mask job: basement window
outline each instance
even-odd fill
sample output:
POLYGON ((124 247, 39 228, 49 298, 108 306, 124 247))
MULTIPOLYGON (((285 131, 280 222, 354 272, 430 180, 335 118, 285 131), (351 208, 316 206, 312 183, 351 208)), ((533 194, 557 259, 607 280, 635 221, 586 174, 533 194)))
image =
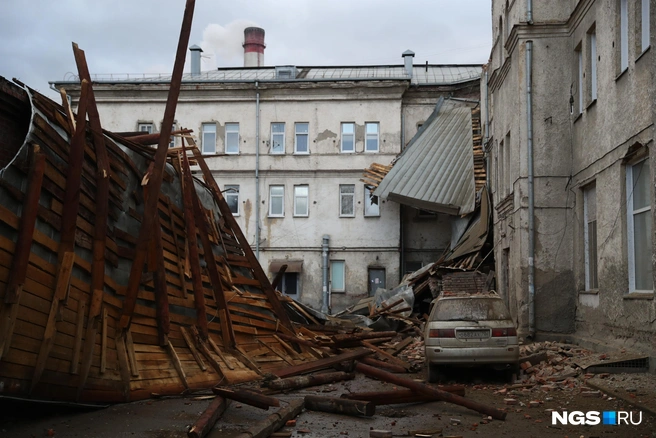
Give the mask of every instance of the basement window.
POLYGON ((345 292, 345 261, 341 260, 332 260, 330 263, 331 292, 345 292))

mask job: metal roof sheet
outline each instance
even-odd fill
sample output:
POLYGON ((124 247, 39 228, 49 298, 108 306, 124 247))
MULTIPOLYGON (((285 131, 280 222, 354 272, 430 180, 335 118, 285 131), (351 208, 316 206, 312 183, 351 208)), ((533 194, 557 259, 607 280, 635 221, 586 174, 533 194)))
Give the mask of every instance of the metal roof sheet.
MULTIPOLYGON (((202 72, 196 75, 185 73, 182 78, 182 82, 239 82, 270 81, 290 82, 297 81, 316 81, 331 80, 335 81, 364 80, 408 80, 409 78, 403 65, 391 65, 389 66, 326 66, 296 67, 297 75, 296 79, 276 79, 276 67, 244 68, 223 68, 215 70, 202 72)), ((420 84, 425 85, 434 84, 439 85, 454 84, 479 79, 482 71, 482 65, 415 65, 413 71, 412 84, 420 84)), ((97 74, 92 77, 93 82, 106 83, 153 83, 170 82, 171 74, 97 74)), ((76 76, 69 77, 62 81, 54 81, 51 83, 80 82, 76 76)))
POLYGON ((475 191, 471 108, 451 101, 445 103, 441 98, 434 112, 398 158, 392 169, 383 179, 374 194, 407 205, 428 210, 460 215, 472 212, 475 206, 475 191))

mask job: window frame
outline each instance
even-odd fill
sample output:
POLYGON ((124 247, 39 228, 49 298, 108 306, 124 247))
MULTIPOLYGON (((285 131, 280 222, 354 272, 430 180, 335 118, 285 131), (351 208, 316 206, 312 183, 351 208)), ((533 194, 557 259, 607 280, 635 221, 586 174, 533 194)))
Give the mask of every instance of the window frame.
POLYGON ((282 276, 280 286, 280 290, 284 295, 297 298, 300 294, 300 277, 299 273, 295 272, 285 272, 282 276), (288 282, 290 277, 295 277, 296 287, 296 293, 292 294, 286 292, 288 282))
POLYGON ((309 217, 309 184, 300 184, 298 185, 294 185, 294 204, 293 217, 309 217), (297 200, 300 198, 306 198, 306 209, 305 213, 298 214, 297 210, 298 205, 297 200), (307 190, 307 194, 304 196, 297 194, 297 189, 301 188, 305 188, 307 190))
POLYGON ((585 290, 588 291, 598 290, 599 287, 598 282, 598 252, 597 231, 596 184, 592 183, 584 187, 583 191, 584 245, 585 290), (590 208, 591 202, 594 203, 594 219, 591 221, 590 214, 591 216, 590 208), (594 236, 590 236, 590 224, 594 223, 594 236), (594 268, 594 277, 592 274, 594 268))
POLYGON ((355 216, 355 184, 339 184, 339 217, 350 218, 355 216), (350 214, 345 214, 343 211, 343 198, 350 195, 351 199, 351 203, 353 212, 350 214), (343 192, 343 188, 344 189, 348 187, 352 187, 354 192, 350 193, 343 192))
POLYGON ((620 0, 619 5, 619 72, 620 74, 628 69, 629 55, 629 39, 628 6, 628 0, 620 0))
POLYGON ((309 150, 309 122, 295 122, 294 150, 294 155, 309 155, 310 151, 309 150), (298 147, 299 141, 298 143, 299 137, 306 137, 306 145, 307 151, 299 151, 298 147), (299 131, 299 127, 303 125, 307 126, 306 127, 306 131, 304 132, 299 131))
POLYGON ((138 123, 138 130, 139 132, 143 132, 149 134, 153 134, 154 130, 154 124, 151 122, 143 122, 138 123), (141 128, 149 128, 145 130, 141 128))
POLYGON ((597 60, 597 50, 596 27, 592 27, 588 33, 588 40, 590 59, 589 57, 590 67, 589 91, 590 99, 590 103, 597 101, 598 92, 597 67, 598 67, 597 60))
POLYGON ((274 184, 269 186, 269 206, 268 217, 284 217, 285 211, 285 204, 284 200, 285 190, 285 186, 283 185, 274 184), (273 201, 273 197, 281 199, 281 213, 272 213, 273 201), (282 188, 282 194, 277 194, 275 195, 271 192, 276 188, 282 188))
POLYGON ((365 153, 378 153, 380 150, 380 122, 365 122, 365 132, 364 149, 365 153), (376 144, 376 149, 374 150, 369 149, 369 136, 372 135, 368 131, 369 126, 375 126, 376 128, 375 136, 376 144))
MULTIPOLYGON (((652 289, 636 289, 636 271, 635 236, 634 217, 645 212, 651 212, 652 208, 651 201, 651 174, 649 158, 648 156, 632 162, 626 165, 626 202, 627 224, 627 259, 629 283, 629 293, 653 293, 654 289, 653 278, 652 274, 652 289), (648 174, 645 180, 649 198, 649 205, 635 210, 633 206, 634 200, 633 172, 635 167, 640 164, 647 165, 648 174)), ((651 248, 653 245, 653 239, 651 227, 652 223, 649 221, 650 229, 648 234, 652 239, 652 243, 651 248)), ((650 271, 653 271, 653 266, 650 266, 650 271)), ((651 257, 647 261, 651 264, 651 257)), ((650 213, 649 218, 653 221, 650 213)))
POLYGON ((343 293, 346 292, 346 286, 345 282, 346 278, 346 265, 345 260, 330 260, 330 264, 329 268, 330 272, 330 291, 333 292, 343 293), (342 268, 341 273, 342 273, 341 278, 341 288, 336 288, 334 285, 334 279, 333 275, 335 275, 335 270, 333 269, 336 264, 341 264, 342 268))
MULTIPOLYGON (((169 148, 174 148, 176 145, 176 137, 172 135, 170 137, 169 148)), ((171 130, 172 132, 176 130, 176 123, 173 123, 172 126, 171 130)))
POLYGON ((355 153, 356 144, 355 135, 355 122, 342 122, 341 125, 340 149, 340 153, 346 154, 355 153), (352 150, 346 150, 344 146, 344 140, 350 136, 352 143, 352 150), (344 128, 348 126, 352 127, 353 133, 346 133, 344 128))
POLYGON ((583 113, 584 105, 584 60, 582 42, 580 42, 576 47, 575 51, 577 58, 577 106, 578 106, 576 115, 579 115, 583 113))
POLYGON ((380 217, 380 203, 381 201, 379 196, 373 196, 378 199, 376 204, 373 203, 371 196, 373 186, 368 185, 364 184, 364 217, 380 217), (377 211, 373 214, 368 211, 374 206, 377 211))
POLYGON ((216 155, 217 151, 216 143, 217 141, 217 126, 215 122, 211 122, 207 123, 201 123, 201 150, 203 155, 216 155), (213 144, 213 150, 209 152, 206 148, 206 134, 213 134, 214 139, 213 144), (206 128, 211 128, 214 130, 207 131, 206 132, 206 128))
POLYGON ((270 154, 275 155, 284 155, 286 151, 285 150, 285 122, 272 122, 271 125, 270 150, 270 154), (282 140, 280 141, 281 149, 280 151, 276 151, 275 148, 276 143, 275 138, 282 136, 282 140), (274 132, 274 125, 282 125, 282 132, 274 132))
POLYGON ((641 25, 640 40, 640 44, 641 54, 645 52, 650 46, 651 31, 650 26, 650 0, 641 0, 640 12, 641 16, 640 25, 641 25))
POLYGON ((224 126, 225 131, 224 134, 224 153, 227 155, 238 155, 240 152, 240 136, 239 123, 231 122, 227 122, 224 126), (236 150, 228 150, 232 145, 229 144, 229 135, 233 134, 232 135, 236 134, 236 150), (233 129, 236 127, 236 130, 233 129))
POLYGON ((238 217, 240 214, 240 186, 237 184, 224 184, 224 199, 230 208, 230 203, 228 202, 228 198, 232 198, 236 197, 237 212, 235 212, 230 209, 234 217, 238 217), (235 191, 236 188, 236 193, 235 191))

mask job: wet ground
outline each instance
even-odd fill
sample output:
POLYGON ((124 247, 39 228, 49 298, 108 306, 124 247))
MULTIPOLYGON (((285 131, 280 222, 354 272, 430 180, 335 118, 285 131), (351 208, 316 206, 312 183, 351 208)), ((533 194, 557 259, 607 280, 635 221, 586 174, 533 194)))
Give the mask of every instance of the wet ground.
MULTIPOLYGON (((509 412, 505 421, 491 420, 476 412, 463 407, 442 402, 406 405, 379 406, 372 418, 356 418, 340 415, 306 411, 299 416, 295 427, 284 427, 294 437, 316 438, 331 437, 368 437, 371 429, 391 430, 395 436, 412 436, 408 433, 421 431, 436 437, 567 437, 571 438, 614 437, 656 437, 656 417, 647 410, 633 407, 617 396, 624 393, 629 400, 640 400, 647 409, 655 399, 654 389, 655 375, 611 375, 612 379, 601 383, 613 385, 613 396, 597 393, 596 389, 579 385, 573 388, 550 385, 549 389, 538 385, 528 388, 510 388, 498 374, 481 370, 469 370, 448 376, 453 382, 466 384, 466 397, 509 412), (636 422, 641 411, 643 419, 639 425, 552 425, 551 409, 558 412, 569 411, 633 411, 633 418, 636 422), (506 404, 508 399, 514 399, 516 404, 506 404)), ((208 405, 209 400, 195 397, 157 399, 112 406, 101 410, 74 412, 61 407, 26 405, 5 399, 0 406, 0 437, 140 437, 155 438, 186 437, 187 430, 208 405)), ((262 410, 238 403, 232 402, 209 436, 230 438, 273 412, 262 410)), ((360 375, 354 380, 277 396, 284 402, 310 394, 339 397, 342 393, 395 389, 393 385, 372 380, 360 375)), ((424 379, 423 373, 407 376, 420 380, 424 379)))

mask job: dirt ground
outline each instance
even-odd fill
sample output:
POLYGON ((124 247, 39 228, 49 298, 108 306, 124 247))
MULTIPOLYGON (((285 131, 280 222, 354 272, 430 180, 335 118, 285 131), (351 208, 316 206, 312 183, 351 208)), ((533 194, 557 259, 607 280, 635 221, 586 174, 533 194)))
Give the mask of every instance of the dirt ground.
MULTIPOLYGON (((614 437, 656 437, 656 417, 647 410, 632 407, 621 398, 610 396, 581 384, 571 388, 534 386, 530 388, 510 389, 496 373, 478 370, 469 370, 446 376, 452 381, 466 384, 466 397, 508 411, 506 421, 490 420, 485 416, 463 407, 442 402, 388 406, 379 406, 372 418, 357 418, 333 414, 305 411, 297 418, 297 426, 282 428, 291 432, 293 437, 315 438, 332 437, 368 437, 371 429, 391 430, 395 436, 409 436, 409 431, 423 431, 436 437, 567 437, 571 438, 614 437), (551 411, 633 411, 636 420, 638 412, 642 411, 641 425, 595 426, 551 425, 551 411), (507 399, 514 399, 516 404, 507 405, 507 399)), ((185 437, 188 429, 207 406, 208 400, 190 398, 157 399, 112 406, 104 409, 84 412, 72 412, 67 409, 28 405, 4 399, 0 407, 0 437, 135 437, 158 438, 185 437)), ((604 380, 604 384, 611 386, 614 394, 624 393, 625 398, 641 402, 645 405, 656 400, 656 374, 627 375, 614 374, 604 380)), ((272 413, 238 403, 232 402, 209 436, 230 438, 272 413)), ((283 402, 310 394, 339 397, 343 393, 394 389, 393 385, 375 381, 360 375, 354 380, 278 395, 283 402)), ((424 379, 423 372, 409 376, 420 380, 424 379)))

